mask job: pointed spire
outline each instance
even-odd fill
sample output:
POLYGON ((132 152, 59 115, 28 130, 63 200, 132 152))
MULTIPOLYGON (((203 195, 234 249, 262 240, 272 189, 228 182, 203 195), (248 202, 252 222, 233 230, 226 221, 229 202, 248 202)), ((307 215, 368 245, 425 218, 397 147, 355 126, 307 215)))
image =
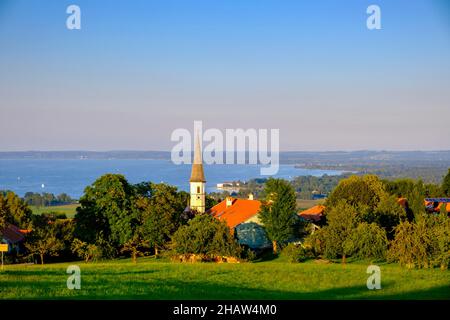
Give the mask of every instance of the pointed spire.
POLYGON ((202 161, 202 153, 201 149, 200 142, 199 134, 197 133, 195 142, 194 153, 194 161, 192 167, 190 182, 206 182, 206 180, 204 174, 203 166, 202 161))
POLYGON ((197 133, 195 142, 194 153, 194 164, 202 164, 202 153, 201 149, 200 142, 199 134, 197 133))

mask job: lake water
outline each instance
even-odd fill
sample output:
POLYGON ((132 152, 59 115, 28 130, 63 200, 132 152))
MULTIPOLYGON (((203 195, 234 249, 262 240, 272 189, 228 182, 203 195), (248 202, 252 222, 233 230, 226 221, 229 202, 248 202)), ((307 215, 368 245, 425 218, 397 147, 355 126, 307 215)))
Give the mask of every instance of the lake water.
MULTIPOLYGON (((22 160, 0 160, 0 190, 11 190, 22 196, 27 192, 46 192, 55 194, 66 193, 74 198, 78 198, 83 194, 84 188, 92 183, 100 176, 107 173, 119 173, 124 175, 130 183, 136 183, 144 181, 163 182, 176 186, 182 190, 188 191, 191 165, 174 165, 171 161, 161 160, 53 160, 20 159, 22 160)), ((217 191, 216 184, 221 182, 237 180, 246 181, 253 178, 268 177, 260 175, 260 165, 204 165, 207 182, 207 192, 217 191)), ((304 176, 308 175, 321 176, 325 174, 332 175, 340 175, 341 171, 296 168, 292 165, 280 165, 279 172, 275 177, 290 179, 296 176, 304 176)))

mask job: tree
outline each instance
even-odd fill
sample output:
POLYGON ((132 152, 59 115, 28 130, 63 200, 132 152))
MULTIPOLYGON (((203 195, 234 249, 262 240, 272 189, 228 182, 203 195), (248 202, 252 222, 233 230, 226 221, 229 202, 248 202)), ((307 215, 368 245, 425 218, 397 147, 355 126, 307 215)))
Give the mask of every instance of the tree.
POLYGON ((402 208, 395 196, 391 196, 387 194, 383 194, 380 199, 380 200, 376 206, 373 217, 369 222, 370 223, 375 222, 381 227, 385 229, 388 235, 392 235, 393 233, 394 227, 398 225, 402 221, 406 219, 406 213, 404 208, 402 208))
POLYGON ((5 198, 1 192, 0 194, 0 232, 4 232, 3 231, 6 226, 6 223, 8 211, 7 203, 5 198))
POLYGON ((89 244, 78 239, 74 239, 72 244, 71 247, 72 252, 82 259, 87 263, 91 260, 95 260, 99 259, 102 255, 102 252, 99 247, 93 244, 89 244))
POLYGON ((57 238, 56 233, 56 229, 54 223, 46 219, 39 216, 37 216, 34 218, 31 235, 27 239, 25 246, 32 255, 38 254, 40 257, 41 264, 44 264, 44 258, 46 255, 53 256, 59 256, 59 251, 63 249, 63 242, 57 238))
POLYGON ((160 248, 170 240, 170 236, 178 229, 182 222, 181 215, 186 207, 185 198, 181 193, 177 192, 177 188, 166 184, 152 184, 152 195, 150 199, 146 198, 141 198, 137 201, 137 205, 142 221, 142 237, 148 241, 148 245, 154 248, 156 257, 160 248))
POLYGON ((121 250, 121 252, 130 252, 131 254, 132 262, 136 264, 137 262, 137 257, 139 256, 143 256, 144 254, 144 249, 148 248, 149 244, 148 246, 149 241, 145 239, 143 239, 141 231, 137 230, 134 234, 132 238, 131 238, 126 242, 121 250))
POLYGON ((280 179, 274 179, 272 178, 267 180, 264 192, 266 196, 265 202, 261 206, 259 217, 266 231, 269 238, 272 242, 273 248, 273 252, 277 255, 278 248, 278 244, 286 241, 292 237, 294 233, 294 226, 296 222, 295 218, 296 210, 296 198, 294 189, 287 181, 280 179))
POLYGON ((327 200, 326 206, 332 207, 342 200, 344 200, 349 204, 355 207, 366 206, 369 210, 373 211, 376 207, 378 203, 385 193, 384 185, 378 177, 374 175, 367 175, 362 177, 358 176, 351 176, 348 178, 341 180, 336 188, 332 192, 327 200))
POLYGON ((180 254, 197 254, 207 256, 231 256, 238 257, 241 253, 241 248, 231 233, 229 228, 224 221, 220 221, 213 217, 207 214, 200 214, 188 222, 188 224, 180 227, 172 236, 172 247, 175 253, 180 254))
POLYGON ((5 223, 10 223, 20 228, 27 229, 30 227, 32 215, 32 211, 24 201, 13 192, 8 192, 4 195, 0 192, 0 216, 2 216, 5 223))
POLYGON ((445 196, 446 196, 450 197, 450 169, 449 167, 447 174, 444 178, 442 184, 442 190, 445 196))
POLYGON ((361 259, 381 260, 385 259, 387 250, 388 242, 386 235, 386 231, 374 223, 369 224, 365 222, 361 223, 354 229, 350 238, 350 241, 346 242, 347 247, 346 250, 357 257, 361 259))
POLYGON ((352 248, 348 243, 351 239, 354 230, 357 224, 357 212, 355 208, 344 200, 341 200, 337 205, 327 212, 327 225, 315 233, 313 242, 319 241, 319 247, 315 243, 314 247, 321 249, 325 257, 333 259, 333 258, 342 257, 342 263, 346 263, 346 256, 352 252, 352 248))
POLYGON ((123 175, 113 174, 106 174, 98 179, 90 186, 86 188, 84 194, 80 200, 80 208, 77 207, 75 236, 81 240, 90 243, 99 245, 99 242, 107 242, 113 247, 118 247, 126 243, 133 235, 133 227, 136 223, 136 210, 134 210, 134 204, 135 190, 127 181, 123 175))
POLYGON ((402 265, 412 268, 416 266, 419 268, 427 268, 433 266, 433 255, 435 255, 436 245, 436 239, 433 233, 433 226, 429 223, 431 222, 430 218, 426 216, 421 216, 416 223, 405 221, 399 224, 395 229, 395 237, 391 244, 388 254, 389 260, 398 262, 402 265))
POLYGON ((450 261, 450 218, 448 218, 448 214, 445 208, 444 209, 445 204, 443 204, 441 208, 441 212, 439 216, 429 218, 434 219, 434 223, 432 231, 433 238, 435 242, 434 247, 435 248, 433 258, 435 264, 439 265, 442 270, 447 269, 450 261))

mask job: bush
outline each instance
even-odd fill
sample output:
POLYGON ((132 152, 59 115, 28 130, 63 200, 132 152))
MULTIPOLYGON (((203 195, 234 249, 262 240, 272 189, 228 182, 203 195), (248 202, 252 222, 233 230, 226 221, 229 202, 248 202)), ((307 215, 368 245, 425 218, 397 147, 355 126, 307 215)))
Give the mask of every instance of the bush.
POLYGON ((301 245, 297 245, 293 243, 290 243, 282 250, 281 255, 287 258, 289 262, 294 263, 302 262, 308 258, 308 254, 306 249, 304 249, 301 245))
POLYGON ((364 222, 357 226, 357 228, 353 231, 349 241, 346 242, 347 250, 349 252, 359 259, 363 259, 382 260, 386 258, 388 243, 385 230, 374 223, 369 224, 364 222))
POLYGON ((450 240, 450 223, 448 218, 444 216, 420 216, 417 223, 403 222, 398 225, 395 229, 395 236, 388 253, 389 260, 398 262, 410 268, 416 267, 421 268, 429 268, 437 265, 444 269, 448 268, 449 260, 450 240))
POLYGON ((209 257, 218 256, 229 256, 238 257, 241 255, 242 249, 232 235, 230 230, 225 222, 216 219, 206 214, 201 214, 190 220, 188 224, 181 227, 176 231, 172 237, 172 248, 174 253, 183 255, 190 254, 204 255, 209 257))
POLYGON ((89 244, 78 239, 74 239, 71 249, 73 253, 77 255, 78 257, 83 259, 86 262, 90 262, 88 261, 93 260, 95 261, 101 258, 102 254, 102 250, 100 248, 93 244, 89 244))

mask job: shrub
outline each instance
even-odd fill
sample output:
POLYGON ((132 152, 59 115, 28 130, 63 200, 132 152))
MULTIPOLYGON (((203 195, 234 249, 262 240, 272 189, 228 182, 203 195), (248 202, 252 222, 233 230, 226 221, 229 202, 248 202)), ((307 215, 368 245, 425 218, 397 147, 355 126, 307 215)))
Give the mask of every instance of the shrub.
POLYGON ((301 246, 302 245, 297 245, 293 243, 289 243, 282 251, 281 255, 287 258, 289 262, 294 263, 302 262, 302 261, 306 260, 308 256, 307 252, 308 251, 301 246))
POLYGON ((364 222, 357 226, 353 231, 349 241, 346 242, 347 250, 349 253, 354 254, 355 257, 362 259, 382 260, 386 257, 388 242, 386 235, 386 231, 374 223, 369 224, 364 222))
POLYGON ((398 262, 410 268, 416 267, 421 268, 427 268, 433 266, 433 256, 435 256, 437 242, 434 238, 432 226, 429 224, 430 220, 426 217, 421 217, 417 223, 411 223, 407 221, 400 223, 395 229, 395 237, 391 244, 388 254, 389 260, 398 262))
POLYGON ((195 216, 187 225, 182 226, 176 231, 172 237, 172 248, 174 253, 183 255, 190 254, 195 254, 209 256, 230 256, 239 257, 241 253, 242 249, 232 235, 230 230, 225 222, 216 219, 206 214, 204 214, 195 216))
POLYGON ((346 260, 346 256, 350 253, 346 244, 349 240, 356 225, 357 214, 355 208, 344 201, 341 201, 327 213, 327 221, 328 225, 315 232, 316 233, 315 237, 316 241, 319 240, 320 244, 320 251, 326 258, 331 259, 341 257, 344 264, 346 260))
POLYGON ((91 260, 95 260, 93 261, 100 259, 102 255, 102 251, 100 248, 93 244, 89 244, 78 239, 74 239, 74 240, 71 247, 72 252, 82 259, 86 262, 88 262, 91 260))

